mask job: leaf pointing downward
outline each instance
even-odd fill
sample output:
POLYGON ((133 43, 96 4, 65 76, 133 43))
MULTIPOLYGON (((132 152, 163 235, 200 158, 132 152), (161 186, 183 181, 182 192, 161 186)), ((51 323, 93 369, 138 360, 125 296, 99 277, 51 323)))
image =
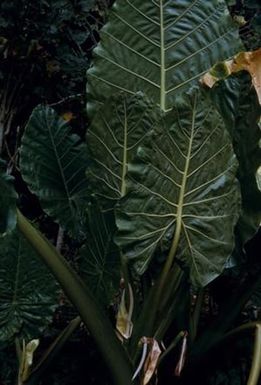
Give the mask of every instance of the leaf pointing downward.
POLYGON ((239 213, 240 196, 238 183, 235 176, 237 164, 228 133, 225 130, 223 122, 211 103, 204 94, 187 96, 187 100, 175 108, 154 131, 149 145, 139 148, 137 159, 129 165, 129 194, 121 200, 117 215, 117 224, 119 231, 116 241, 126 255, 132 260, 138 272, 144 273, 155 250, 159 243, 164 249, 175 248, 176 257, 190 273, 190 280, 196 286, 205 285, 219 275, 232 251, 234 238, 233 232, 239 213))

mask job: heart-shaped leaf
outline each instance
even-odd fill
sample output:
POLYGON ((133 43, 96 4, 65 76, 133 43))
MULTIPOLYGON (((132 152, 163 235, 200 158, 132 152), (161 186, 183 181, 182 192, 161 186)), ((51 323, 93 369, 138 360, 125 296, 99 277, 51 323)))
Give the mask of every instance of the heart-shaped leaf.
POLYGON ((180 1, 170 0, 155 0, 149 1, 131 0, 116 0, 111 10, 108 22, 101 31, 101 41, 94 51, 95 55, 93 65, 88 72, 89 112, 93 109, 98 101, 102 102, 114 92, 121 90, 131 94, 142 91, 165 111, 170 111, 176 98, 198 82, 198 78, 217 62, 231 57, 242 49, 237 29, 230 16, 224 0, 215 0, 211 1, 201 0, 184 0, 180 1))
POLYGON ((175 257, 190 273, 190 279, 194 286, 206 285, 222 272, 226 261, 234 248, 234 227, 238 219, 240 207, 240 198, 239 185, 236 179, 237 164, 229 135, 225 129, 223 121, 211 102, 203 92, 187 96, 187 100, 177 105, 174 109, 154 131, 149 144, 138 149, 138 158, 128 166, 129 183, 128 188, 129 193, 120 202, 116 220, 119 231, 116 241, 128 258, 132 260, 138 272, 144 273, 157 246, 170 250, 171 258, 175 257))
POLYGON ((59 117, 51 107, 37 106, 33 112, 26 127, 22 140, 20 167, 23 178, 28 184, 30 188, 39 198, 44 210, 51 216, 64 228, 74 235, 79 236, 81 232, 84 221, 87 201, 87 182, 85 174, 85 170, 87 166, 87 150, 85 144, 80 143, 80 138, 76 135, 72 134, 70 127, 66 121, 59 117))

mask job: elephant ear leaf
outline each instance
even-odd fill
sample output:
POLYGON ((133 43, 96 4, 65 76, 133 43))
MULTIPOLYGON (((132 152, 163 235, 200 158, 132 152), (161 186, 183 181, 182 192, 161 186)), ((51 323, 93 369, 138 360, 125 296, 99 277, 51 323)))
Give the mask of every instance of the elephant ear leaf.
POLYGON ((230 16, 224 0, 215 0, 211 1, 201 0, 185 0, 181 1, 169 0, 142 1, 137 0, 116 0, 111 10, 108 22, 101 31, 101 40, 95 50, 93 65, 88 71, 88 88, 89 99, 88 108, 90 113, 95 110, 97 101, 102 102, 114 92, 121 90, 131 94, 141 91, 159 105, 164 112, 171 110, 176 97, 181 95, 192 86, 197 84, 199 77, 206 72, 216 63, 231 57, 243 49, 241 44, 236 27, 230 16))
POLYGON ((119 199, 126 194, 126 176, 128 163, 133 159, 138 147, 159 119, 160 115, 160 110, 153 105, 144 97, 140 94, 132 96, 121 93, 113 96, 100 108, 94 117, 90 126, 87 132, 87 137, 88 149, 90 153, 90 164, 87 170, 87 177, 91 193, 97 197, 101 203, 103 208, 112 208, 119 199))
POLYGON ((72 134, 70 127, 66 121, 59 117, 51 107, 38 106, 33 112, 26 127, 22 140, 20 166, 22 175, 32 192, 38 196, 44 210, 52 217, 66 230, 72 235, 77 237, 81 232, 84 221, 86 205, 86 200, 87 182, 85 174, 85 170, 87 166, 87 150, 85 144, 80 143, 80 138, 76 135, 72 134))
POLYGON ((241 247, 254 235, 260 225, 261 213, 261 190, 256 179, 257 171, 261 164, 261 149, 259 143, 261 139, 261 131, 259 125, 261 110, 256 93, 251 84, 251 80, 248 74, 242 73, 240 74, 231 76, 225 80, 217 83, 210 92, 212 97, 224 120, 232 139, 235 152, 239 162, 238 178, 240 182, 242 197, 242 211, 237 228, 237 232, 239 236, 241 247))
POLYGON ((168 260, 173 261, 174 257, 189 272, 190 280, 195 287, 206 285, 221 273, 234 245, 234 227, 238 219, 240 207, 240 198, 239 185, 236 178, 237 162, 229 135, 226 130, 222 119, 205 93, 195 93, 188 96, 174 108, 172 112, 165 116, 162 123, 154 131, 149 144, 144 145, 139 149, 137 158, 128 167, 128 194, 120 202, 116 215, 116 221, 119 231, 115 242, 123 249, 123 253, 132 261, 138 273, 144 273, 157 246, 165 250, 170 250, 168 260))
POLYGON ((97 204, 91 204, 88 209, 89 229, 86 242, 81 251, 80 268, 80 274, 83 279, 91 290, 94 295, 102 305, 108 305, 112 302, 113 297, 119 289, 120 277, 120 253, 118 248, 113 239, 116 229, 114 216, 112 212, 103 213, 97 204))
POLYGON ((6 233, 13 230, 16 225, 16 203, 17 195, 14 189, 13 184, 13 177, 6 173, 6 166, 5 162, 0 159, 0 234, 6 233))
POLYGON ((53 313, 57 305, 57 287, 53 278, 45 266, 29 245, 16 230, 0 239, 0 290, 1 294, 0 299, 0 341, 4 342, 8 342, 16 336, 30 340, 37 337, 48 325, 52 319, 53 313))

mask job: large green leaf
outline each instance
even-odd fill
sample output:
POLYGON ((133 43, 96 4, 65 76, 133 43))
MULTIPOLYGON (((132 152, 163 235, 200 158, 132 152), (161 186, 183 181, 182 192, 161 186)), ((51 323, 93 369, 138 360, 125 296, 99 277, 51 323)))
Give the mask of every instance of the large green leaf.
POLYGON ((57 303, 57 293, 55 281, 39 258, 20 234, 16 231, 0 239, 0 336, 0 341, 7 341, 18 335, 23 338, 30 339, 38 337, 51 320, 55 308, 57 303))
POLYGON ((112 212, 106 213, 102 213, 102 212, 97 204, 93 204, 88 208, 89 229, 85 246, 81 249, 80 272, 81 276, 91 290, 95 297, 101 304, 108 305, 110 304, 114 296, 119 289, 120 277, 120 252, 113 240, 116 229, 114 216, 112 212))
POLYGON ((216 63, 232 56, 242 49, 236 28, 230 17, 224 0, 219 0, 182 0, 178 1, 172 0, 116 0, 111 10, 108 22, 101 31, 101 41, 94 51, 95 55, 92 68, 88 72, 89 111, 91 112, 97 101, 102 101, 116 91, 121 90, 131 94, 141 91, 147 95, 165 111, 171 110, 176 96, 198 82, 198 78, 216 63))
POLYGON ((87 132, 88 147, 91 155, 91 162, 87 172, 87 177, 91 192, 96 195, 103 204, 104 207, 112 207, 126 192, 126 178, 127 166, 136 153, 138 147, 146 135, 153 127, 159 118, 160 114, 159 110, 154 108, 143 96, 139 94, 132 96, 121 93, 110 98, 98 111, 92 121, 92 123, 87 132))
POLYGON ((28 183, 29 187, 39 198, 44 210, 51 216, 64 228, 76 236, 80 234, 85 217, 87 182, 85 174, 85 170, 87 166, 87 150, 85 144, 80 144, 80 138, 76 135, 72 134, 69 126, 51 107, 38 106, 33 112, 26 127, 22 140, 20 167, 23 178, 28 183))
POLYGON ((261 137, 261 132, 259 124, 261 110, 256 93, 252 86, 251 80, 248 74, 244 73, 240 73, 218 83, 210 92, 224 120, 232 138, 235 152, 237 156, 239 163, 238 177, 241 185, 242 201, 242 206, 243 210, 238 225, 238 231, 240 238, 241 246, 254 235, 259 226, 261 218, 261 193, 256 180, 257 169, 261 164, 261 149, 259 144, 261 137))
POLYGON ((6 173, 6 167, 5 162, 0 159, 0 233, 5 233, 14 229, 16 225, 16 203, 17 195, 13 187, 13 177, 6 173))
POLYGON ((144 273, 157 246, 174 249, 176 257, 185 268, 190 271, 190 279, 194 286, 205 285, 219 275, 234 246, 234 226, 239 216, 240 196, 238 183, 236 179, 237 163, 229 136, 222 120, 205 94, 196 94, 188 96, 186 101, 177 105, 172 112, 167 115, 161 125, 155 129, 149 145, 139 148, 137 160, 129 165, 129 193, 121 200, 116 221, 119 231, 116 241, 131 260, 139 273, 144 273))

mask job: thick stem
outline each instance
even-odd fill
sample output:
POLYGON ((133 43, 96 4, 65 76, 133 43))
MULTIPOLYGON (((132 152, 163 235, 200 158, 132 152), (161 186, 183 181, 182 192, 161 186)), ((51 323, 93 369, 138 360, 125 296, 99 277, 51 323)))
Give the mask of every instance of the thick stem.
POLYGON ((256 330, 254 347, 252 364, 248 380, 247 385, 257 385, 260 377, 261 371, 261 324, 257 324, 256 326, 256 330))
POLYGON ((95 340, 98 348, 102 354, 104 359, 112 373, 115 385, 126 385, 131 384, 132 368, 124 350, 117 339, 114 331, 108 319, 100 309, 89 291, 82 281, 75 272, 58 252, 55 248, 40 232, 36 230, 18 209, 17 216, 17 220, 18 228, 48 267, 61 286, 68 298, 77 309, 83 321, 95 340))

